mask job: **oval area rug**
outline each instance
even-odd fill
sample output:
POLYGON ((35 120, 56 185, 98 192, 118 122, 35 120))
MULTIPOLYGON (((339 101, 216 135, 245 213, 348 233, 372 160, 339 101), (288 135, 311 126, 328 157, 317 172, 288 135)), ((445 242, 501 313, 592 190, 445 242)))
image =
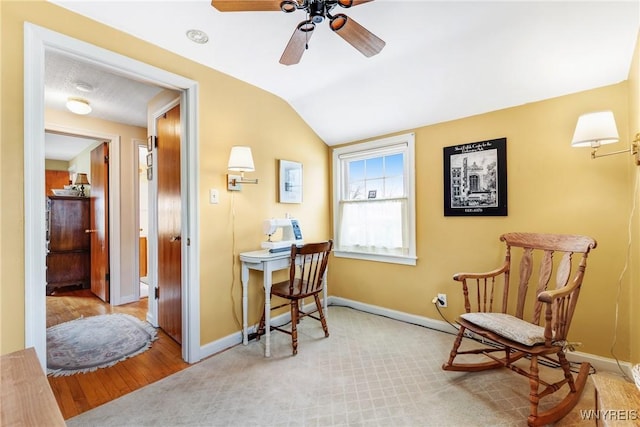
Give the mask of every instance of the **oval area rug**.
POLYGON ((53 376, 64 376, 94 371, 100 368, 110 367, 123 360, 141 353, 149 349, 153 341, 157 339, 157 331, 153 326, 128 314, 116 313, 117 314, 100 315, 77 319, 47 328, 47 374, 53 376))

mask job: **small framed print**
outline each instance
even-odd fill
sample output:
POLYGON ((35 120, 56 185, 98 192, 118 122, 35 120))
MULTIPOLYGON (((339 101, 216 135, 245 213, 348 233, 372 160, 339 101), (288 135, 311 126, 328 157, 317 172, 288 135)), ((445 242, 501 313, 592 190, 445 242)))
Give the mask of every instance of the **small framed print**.
POLYGON ((148 153, 146 156, 146 165, 147 167, 151 167, 153 164, 153 157, 152 153, 148 153))
POLYGON ((150 152, 153 150, 153 143, 154 137, 150 135, 147 139, 147 151, 150 152))
POLYGON ((302 163, 284 160, 279 160, 279 203, 302 203, 302 192, 303 186, 302 163))
POLYGON ((506 150, 506 137, 492 140, 482 141, 443 148, 444 160, 444 216, 507 216, 507 173, 506 150))
POLYGON ((152 167, 148 167, 146 171, 147 173, 147 180, 150 181, 152 180, 153 176, 152 167))

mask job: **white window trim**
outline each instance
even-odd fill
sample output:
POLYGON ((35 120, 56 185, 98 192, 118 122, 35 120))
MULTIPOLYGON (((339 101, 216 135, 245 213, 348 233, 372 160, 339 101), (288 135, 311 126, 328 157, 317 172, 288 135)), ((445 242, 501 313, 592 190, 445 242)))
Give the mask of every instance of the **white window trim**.
POLYGON ((337 248, 333 252, 336 257, 348 258, 408 265, 416 265, 417 258, 416 253, 416 243, 415 208, 416 204, 415 193, 415 133, 409 133, 386 138, 342 147, 333 150, 333 226, 337 248), (360 152, 385 148, 400 143, 407 143, 407 164, 406 189, 408 200, 407 205, 408 213, 409 252, 406 256, 377 254, 365 252, 356 252, 340 250, 337 232, 339 228, 339 206, 342 188, 341 177, 341 164, 340 157, 360 152))

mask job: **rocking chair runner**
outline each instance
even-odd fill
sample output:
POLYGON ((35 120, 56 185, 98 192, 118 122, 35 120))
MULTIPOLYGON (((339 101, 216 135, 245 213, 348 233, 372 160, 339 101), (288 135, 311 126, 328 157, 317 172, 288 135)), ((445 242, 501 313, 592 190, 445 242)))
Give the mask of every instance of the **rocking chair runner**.
POLYGON ((575 379, 565 355, 565 347, 570 345, 566 340, 584 276, 588 253, 598 245, 595 240, 587 236, 551 234, 521 233, 507 233, 499 238, 507 244, 505 260, 501 267, 487 273, 459 273, 454 275, 454 280, 461 282, 464 296, 465 312, 457 319, 460 327, 448 360, 443 366, 443 370, 462 371, 477 371, 505 367, 529 378, 530 388, 530 413, 527 420, 530 427, 554 422, 568 414, 578 401, 583 390, 590 370, 590 363, 583 362, 575 379), (538 358, 548 359, 559 364, 563 371, 565 378, 554 383, 548 383, 539 378, 538 358), (469 350, 460 350, 462 338, 470 331, 491 341, 496 345, 469 350), (566 395, 558 404, 539 414, 538 407, 541 398, 566 389, 566 395), (516 289, 509 285, 513 266, 512 257, 521 252, 518 275, 519 282, 516 289), (479 363, 457 362, 455 357, 469 354, 484 355, 491 360, 479 363), (532 306, 526 306, 529 282, 532 277, 538 279, 532 306), (524 356, 530 358, 529 372, 513 364, 524 356), (556 289, 546 289, 556 266, 556 289), (538 269, 534 270, 534 261, 539 263, 538 269), (555 263, 553 254, 560 254, 555 263), (501 358, 496 352, 505 352, 501 358), (510 300, 510 292, 516 298, 510 300), (576 270, 571 279, 572 269, 576 270), (525 321, 525 315, 531 319, 525 321))

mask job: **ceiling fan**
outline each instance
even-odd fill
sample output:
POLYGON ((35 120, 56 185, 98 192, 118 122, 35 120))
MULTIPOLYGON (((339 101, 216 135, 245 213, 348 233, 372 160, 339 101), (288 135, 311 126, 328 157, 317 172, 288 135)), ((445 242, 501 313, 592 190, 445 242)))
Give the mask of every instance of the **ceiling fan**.
POLYGON ((289 13, 299 10, 306 10, 307 19, 299 23, 287 45, 280 59, 280 64, 291 65, 299 63, 304 52, 308 47, 308 42, 314 30, 316 25, 328 18, 330 28, 365 56, 370 57, 379 53, 386 43, 352 19, 342 13, 332 14, 333 9, 337 6, 348 8, 373 0, 212 0, 211 4, 216 9, 222 12, 257 11, 281 11, 289 13))

